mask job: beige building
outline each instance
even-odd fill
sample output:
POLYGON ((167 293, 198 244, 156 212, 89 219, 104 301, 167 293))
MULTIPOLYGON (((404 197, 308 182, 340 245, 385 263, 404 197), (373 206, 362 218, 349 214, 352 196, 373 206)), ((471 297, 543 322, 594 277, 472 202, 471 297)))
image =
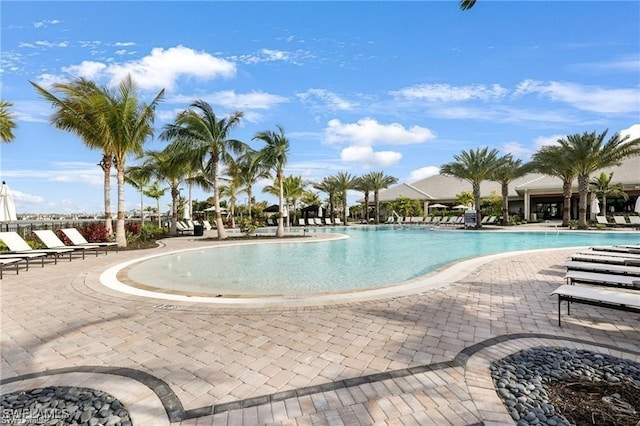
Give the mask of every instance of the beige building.
MULTIPOLYGON (((509 184, 509 211, 529 220, 542 219, 561 219, 563 210, 562 179, 540 174, 529 174, 515 180, 509 184)), ((439 203, 451 206, 456 204, 456 195, 464 191, 472 191, 471 184, 464 180, 453 177, 434 175, 411 184, 403 183, 380 192, 380 201, 392 201, 400 197, 424 201, 425 208, 430 204, 439 203)), ((606 168, 593 174, 592 178, 598 176, 601 172, 614 173, 611 184, 622 183, 624 190, 630 198, 626 201, 622 199, 607 199, 607 210, 614 209, 615 212, 633 212, 640 193, 640 157, 634 157, 627 160, 617 167, 606 168)), ((481 185, 481 198, 488 197, 494 190, 500 196, 502 187, 498 182, 484 181, 481 185)), ((571 200, 571 218, 575 220, 578 216, 578 187, 576 178, 572 186, 573 194, 571 200)))

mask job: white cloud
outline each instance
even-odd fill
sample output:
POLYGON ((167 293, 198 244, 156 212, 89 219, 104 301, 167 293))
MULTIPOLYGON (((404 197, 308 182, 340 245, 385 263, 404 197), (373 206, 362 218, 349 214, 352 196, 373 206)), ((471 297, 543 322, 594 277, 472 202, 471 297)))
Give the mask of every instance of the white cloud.
POLYGON ((44 202, 44 198, 38 195, 30 194, 15 190, 11 190, 15 203, 40 203, 44 202))
POLYGON ((436 166, 427 166, 411 171, 411 172, 407 179, 408 183, 416 182, 426 178, 432 176, 439 174, 440 168, 436 166))
POLYGON ((69 46, 69 43, 67 41, 59 42, 52 42, 42 40, 31 43, 20 42, 18 47, 25 48, 64 48, 69 46))
POLYGON ((573 68, 583 70, 587 70, 599 72, 632 72, 637 73, 640 66, 640 56, 634 55, 636 56, 629 56, 616 60, 604 62, 595 62, 574 64, 573 68))
POLYGON ((548 146, 557 145, 558 143, 557 141, 566 137, 568 135, 556 134, 557 135, 545 136, 540 136, 534 139, 534 146, 536 150, 538 150, 543 147, 548 146))
POLYGON ((640 138, 640 124, 635 124, 624 130, 619 131, 621 137, 629 136, 629 140, 634 140, 638 138, 640 138))
POLYGON ((511 141, 509 142, 505 142, 502 147, 502 152, 507 154, 511 154, 514 158, 527 159, 533 154, 533 150, 524 146, 520 143, 515 141, 511 141))
POLYGON ((230 78, 236 75, 236 65, 224 59, 217 58, 205 52, 199 52, 183 46, 177 46, 168 49, 154 48, 150 54, 136 61, 132 61, 120 64, 85 61, 77 65, 70 66, 62 69, 67 76, 53 76, 49 74, 40 75, 38 81, 43 83, 65 79, 69 75, 86 77, 95 80, 102 78, 109 79, 110 85, 117 85, 129 73, 141 89, 159 89, 164 88, 170 91, 174 86, 177 79, 184 76, 197 78, 205 80, 220 77, 230 78))
POLYGON ((350 146, 343 149, 341 153, 341 160, 345 162, 356 162, 361 164, 366 167, 388 167, 396 164, 402 159, 402 154, 394 151, 381 151, 375 152, 371 146, 350 146))
POLYGON ((474 100, 493 100, 503 98, 509 91, 498 84, 494 84, 490 86, 482 85, 452 86, 448 84, 422 84, 404 88, 390 93, 394 96, 403 97, 408 99, 419 100, 425 100, 433 102, 458 102, 474 100))
POLYGON ((248 109, 267 109, 271 108, 275 105, 288 102, 287 98, 281 96, 263 92, 256 92, 242 93, 238 94, 231 90, 229 91, 222 91, 214 93, 206 98, 211 99, 211 103, 217 104, 225 107, 243 110, 248 109))
POLYGON ((289 53, 285 51, 266 49, 262 49, 261 53, 263 54, 267 61, 281 61, 289 59, 289 53))
POLYGON ((309 89, 304 92, 298 93, 295 95, 304 103, 308 103, 316 108, 320 108, 324 110, 341 111, 347 111, 351 110, 359 104, 350 102, 333 92, 323 89, 309 89))
POLYGON ((369 118, 364 118, 355 123, 342 123, 337 119, 333 119, 329 121, 325 130, 325 141, 329 143, 347 143, 353 145, 370 146, 376 144, 392 145, 413 144, 422 143, 435 138, 435 134, 426 128, 418 126, 413 126, 408 129, 398 123, 393 123, 386 125, 380 124, 376 120, 369 118))
POLYGON ((638 95, 638 89, 608 89, 596 86, 585 86, 573 83, 559 82, 543 82, 532 80, 526 80, 518 84, 515 95, 538 94, 549 98, 554 101, 564 102, 569 104, 575 108, 586 111, 609 114, 624 113, 637 113, 640 109, 640 98, 638 95))

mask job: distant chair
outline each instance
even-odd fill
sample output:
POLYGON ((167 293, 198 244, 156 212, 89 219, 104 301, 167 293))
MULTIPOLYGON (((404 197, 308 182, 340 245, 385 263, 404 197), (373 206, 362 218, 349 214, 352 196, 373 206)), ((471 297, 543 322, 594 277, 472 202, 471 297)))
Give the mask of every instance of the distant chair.
POLYGON ((114 247, 117 253, 118 250, 118 246, 116 242, 91 242, 87 241, 83 235, 75 228, 64 228, 60 230, 71 242, 74 246, 80 246, 87 245, 105 247, 103 248, 114 247))
POLYGON ((628 218, 631 225, 640 225, 640 216, 629 216, 628 218))
POLYGON ((203 220, 201 221, 205 230, 207 230, 207 231, 212 229, 212 226, 208 220, 203 220))
POLYGON ((317 226, 321 226, 323 225, 322 220, 320 217, 315 217, 317 218, 313 218, 313 224, 317 226))
POLYGON ((10 232, 0 232, 0 239, 9 249, 14 254, 22 254, 35 255, 42 254, 55 257, 53 262, 57 264, 58 257, 65 254, 69 254, 69 260, 71 261, 72 257, 71 256, 74 250, 66 248, 48 249, 34 249, 19 235, 15 232, 8 231, 10 232))
POLYGON ((633 224, 626 221, 624 216, 613 216, 614 221, 616 225, 628 226, 633 224))
POLYGON ((97 258, 98 254, 98 249, 102 249, 102 247, 95 245, 67 246, 62 240, 61 241, 58 237, 52 230, 35 230, 34 233, 42 242, 48 249, 70 249, 74 251, 82 254, 82 258, 84 259, 86 250, 94 250, 97 258))
POLYGON ((334 220, 334 224, 337 225, 341 225, 342 223, 341 219, 338 217, 337 216, 334 220))
POLYGON ((596 219, 597 223, 602 225, 609 226, 616 225, 614 224, 609 222, 605 216, 602 216, 596 215, 596 219))
POLYGON ((395 221, 393 216, 392 216, 388 217, 388 218, 385 223, 388 224, 393 224, 395 221))
POLYGON ((298 218, 298 225, 301 226, 306 226, 306 223, 304 218, 298 218))
POLYGON ((324 220, 326 225, 333 225, 333 223, 330 217, 325 217, 324 220))

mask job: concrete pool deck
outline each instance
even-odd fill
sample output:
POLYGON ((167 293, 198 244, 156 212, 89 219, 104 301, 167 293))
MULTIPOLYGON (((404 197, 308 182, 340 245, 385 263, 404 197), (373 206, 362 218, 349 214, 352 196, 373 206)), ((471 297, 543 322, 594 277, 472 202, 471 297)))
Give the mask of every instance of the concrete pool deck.
MULTIPOLYGON (((494 390, 489 368, 490 362, 527 348, 542 346, 582 348, 640 362, 640 317, 636 314, 581 305, 572 309, 572 316, 563 315, 563 328, 557 327, 557 300, 548 295, 563 282, 563 262, 576 248, 505 255, 459 271, 444 283, 406 292, 361 299, 344 294, 329 303, 259 304, 248 306, 212 304, 146 298, 117 292, 98 283, 102 271, 133 258, 150 255, 150 251, 128 251, 46 264, 44 268, 34 264, 29 271, 6 271, 1 285, 2 393, 52 385, 85 386, 108 392, 121 400, 130 412, 134 425, 187 425, 420 424, 514 424, 494 390)), ((191 236, 165 239, 166 246, 152 250, 161 252, 212 244, 191 236)))

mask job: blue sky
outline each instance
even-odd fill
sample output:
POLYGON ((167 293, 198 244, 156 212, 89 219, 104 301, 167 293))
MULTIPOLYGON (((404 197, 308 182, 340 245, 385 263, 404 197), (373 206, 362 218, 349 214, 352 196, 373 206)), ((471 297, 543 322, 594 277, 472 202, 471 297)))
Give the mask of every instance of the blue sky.
MULTIPOLYGON (((149 102, 160 89, 166 89, 165 101, 157 109, 157 130, 197 98, 209 102, 219 116, 239 109, 246 114, 241 125, 230 134, 258 148, 260 144, 251 140, 256 132, 283 126, 292 146, 286 173, 316 181, 344 170, 358 176, 377 169, 408 183, 438 172, 438 167, 462 151, 485 145, 526 160, 538 148, 568 134, 606 130, 640 135, 640 2, 607 1, 479 1, 471 11, 460 11, 456 1, 372 2, 147 2, 3 1, 1 7, 1 91, 3 100, 12 102, 17 124, 14 143, 0 145, 0 175, 15 192, 18 213, 98 213, 103 211, 102 174, 97 165, 101 152, 88 150, 78 138, 50 126, 51 106, 37 95, 29 80, 44 85, 82 75, 104 85, 114 84, 129 72, 140 86, 142 98, 149 102)), ((126 187, 127 209, 139 207, 139 196, 132 187, 126 187)), ((166 143, 150 139, 147 149, 162 149, 166 143)), ((194 198, 202 200, 211 195, 194 190, 194 198)), ((256 198, 272 200, 258 189, 256 198)), ((115 178, 112 205, 116 207, 115 178)), ((168 197, 160 205, 168 210, 168 197)))

